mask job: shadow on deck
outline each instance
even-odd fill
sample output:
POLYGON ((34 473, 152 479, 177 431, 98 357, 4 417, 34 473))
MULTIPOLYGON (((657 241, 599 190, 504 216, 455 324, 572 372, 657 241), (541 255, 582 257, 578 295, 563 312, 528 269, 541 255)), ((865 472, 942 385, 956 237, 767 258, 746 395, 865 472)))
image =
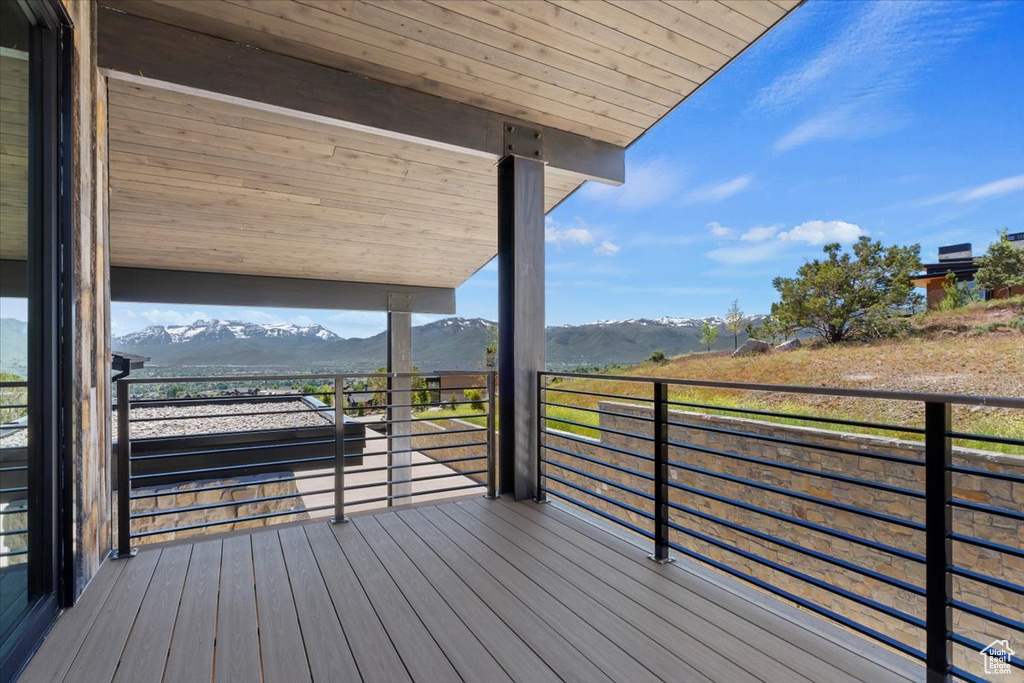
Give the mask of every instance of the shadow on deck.
POLYGON ((61 616, 22 676, 21 682, 82 681, 177 682, 311 681, 614 681, 920 681, 924 670, 871 643, 685 560, 664 567, 647 560, 644 551, 610 530, 556 506, 473 498, 359 516, 341 526, 317 521, 143 549, 133 560, 106 562, 76 605, 61 616))

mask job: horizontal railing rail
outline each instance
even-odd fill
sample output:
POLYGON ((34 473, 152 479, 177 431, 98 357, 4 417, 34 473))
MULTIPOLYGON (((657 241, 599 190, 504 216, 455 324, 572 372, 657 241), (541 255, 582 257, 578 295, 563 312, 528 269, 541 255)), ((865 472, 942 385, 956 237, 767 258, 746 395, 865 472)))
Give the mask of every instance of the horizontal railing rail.
MULTIPOLYGON (((989 434, 978 428, 953 428, 953 409, 993 411, 1007 424, 1019 425, 1024 398, 883 391, 549 372, 538 375, 539 455, 537 474, 538 499, 555 500, 595 514, 651 544, 653 560, 671 562, 675 554, 714 568, 897 651, 925 666, 930 681, 983 680, 982 651, 989 641, 1008 639, 1024 646, 1024 562, 1024 440, 1016 427, 989 434), (865 403, 890 406, 895 401, 899 409, 863 411, 865 403), (820 397, 828 397, 829 410, 822 410, 820 397)), ((1019 652, 999 660, 1020 675, 1024 659, 1019 652)))
POLYGON ((371 373, 155 378, 126 377, 116 382, 117 425, 115 471, 118 516, 116 557, 132 556, 137 544, 210 529, 239 528, 321 513, 340 523, 350 511, 481 490, 492 496, 496 494, 495 413, 495 379, 493 371, 425 373, 371 373), (428 388, 426 380, 443 376, 464 377, 458 387, 428 388), (478 390, 481 395, 441 402, 439 392, 478 390), (449 409, 461 404, 473 405, 468 412, 449 409))
POLYGON ((28 383, 20 381, 2 381, 0 385, 0 572, 11 565, 26 561, 28 553, 28 527, 27 516, 29 501, 28 490, 28 422, 27 418, 28 402, 28 383))

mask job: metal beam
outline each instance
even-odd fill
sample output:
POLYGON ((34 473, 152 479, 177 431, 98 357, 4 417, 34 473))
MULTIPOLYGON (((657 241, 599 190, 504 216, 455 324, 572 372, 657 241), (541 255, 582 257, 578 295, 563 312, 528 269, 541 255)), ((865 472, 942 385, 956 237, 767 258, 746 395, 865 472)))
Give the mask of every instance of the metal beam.
MULTIPOLYGON (((405 301, 406 310, 417 313, 451 314, 455 312, 455 289, 385 284, 199 272, 112 267, 110 278, 111 301, 182 304, 381 311, 389 310, 391 299, 397 296, 405 301)), ((1 260, 0 265, 0 283, 6 296, 25 296, 25 261, 1 260)))
POLYGON ((544 208, 544 164, 533 159, 510 156, 498 163, 499 327, 499 424, 500 492, 521 500, 535 497, 538 452, 537 372, 545 370, 544 208))
MULTIPOLYGON (((412 392, 412 378, 408 374, 401 377, 389 377, 388 410, 389 429, 388 448, 388 464, 395 468, 388 471, 389 477, 388 493, 391 506, 411 503, 412 422, 413 409, 409 406, 415 402, 412 392)), ((392 373, 412 373, 412 334, 411 313, 403 306, 396 306, 396 310, 389 310, 387 317, 387 372, 392 373)))
POLYGON ((517 120, 495 112, 211 36, 104 8, 99 11, 98 31, 99 61, 107 76, 239 104, 456 151, 498 159, 506 153, 505 136, 509 125, 525 126, 540 133, 544 146, 538 157, 553 168, 605 183, 620 184, 624 181, 624 148, 569 132, 517 120))

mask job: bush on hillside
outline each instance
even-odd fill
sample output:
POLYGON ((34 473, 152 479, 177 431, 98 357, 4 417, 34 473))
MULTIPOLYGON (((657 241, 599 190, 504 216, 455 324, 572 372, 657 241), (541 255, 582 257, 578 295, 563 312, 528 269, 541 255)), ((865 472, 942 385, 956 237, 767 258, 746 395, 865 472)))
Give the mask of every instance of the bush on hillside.
POLYGON ((999 240, 991 245, 986 255, 977 258, 976 263, 979 267, 974 279, 978 285, 992 291, 996 295, 1008 295, 1011 287, 1024 287, 1024 250, 1013 246, 1008 238, 1006 228, 999 233, 999 240))
POLYGON ((827 244, 823 249, 826 258, 805 263, 793 278, 776 277, 772 284, 780 295, 780 301, 772 305, 771 316, 780 329, 788 333, 803 329, 810 330, 830 344, 853 339, 866 340, 894 336, 906 325, 902 313, 922 304, 922 297, 915 292, 911 277, 920 267, 920 245, 886 247, 864 235, 852 246, 852 253, 844 253, 839 243, 827 244))

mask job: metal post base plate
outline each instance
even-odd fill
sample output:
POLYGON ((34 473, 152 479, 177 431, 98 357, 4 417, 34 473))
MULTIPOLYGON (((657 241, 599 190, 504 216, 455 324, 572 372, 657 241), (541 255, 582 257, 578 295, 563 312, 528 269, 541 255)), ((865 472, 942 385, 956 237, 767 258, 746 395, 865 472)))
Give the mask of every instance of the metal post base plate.
POLYGON ((346 516, 339 518, 336 516, 331 516, 330 520, 330 524, 345 523, 349 522, 349 518, 346 516))
POLYGON ((109 555, 110 559, 126 559, 134 557, 138 554, 138 548, 132 548, 128 553, 124 554, 115 549, 111 551, 109 555))
POLYGON ((652 554, 647 556, 649 560, 650 560, 662 565, 670 564, 676 562, 675 558, 671 557, 663 558, 659 558, 652 554))

